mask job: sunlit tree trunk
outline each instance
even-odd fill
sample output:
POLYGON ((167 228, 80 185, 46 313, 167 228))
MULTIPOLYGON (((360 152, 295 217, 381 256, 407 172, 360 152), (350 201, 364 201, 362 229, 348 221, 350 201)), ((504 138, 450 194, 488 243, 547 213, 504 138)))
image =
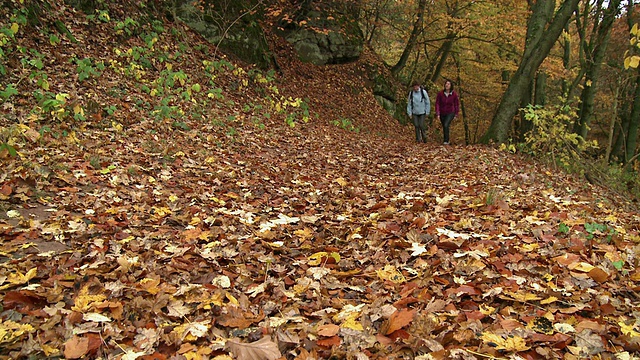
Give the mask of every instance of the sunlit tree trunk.
POLYGON ((639 75, 636 81, 633 104, 631 114, 629 120, 629 125, 627 134, 626 141, 625 163, 634 156, 636 149, 638 137, 638 130, 640 126, 640 77, 639 75))
MULTIPOLYGON (((567 73, 570 69, 571 63, 571 38, 569 35, 569 23, 567 23, 563 32, 564 43, 563 54, 563 66, 567 73)), ((562 93, 563 97, 568 97, 569 93, 569 81, 565 78, 562 82, 562 93)))
POLYGON ((620 6, 621 0, 609 0, 608 7, 601 12, 604 0, 598 0, 595 6, 599 7, 593 17, 594 24, 593 39, 586 44, 585 54, 586 60, 583 65, 586 69, 585 76, 585 83, 581 95, 580 108, 578 114, 578 118, 574 126, 574 133, 578 134, 585 140, 592 120, 594 111, 594 101, 597 90, 597 85, 606 51, 609 40, 609 36, 615 19, 620 12, 620 6))
POLYGON ((618 113, 618 98, 620 94, 620 86, 614 83, 614 90, 613 88, 614 95, 612 107, 609 122, 610 120, 608 139, 607 145, 606 152, 604 159, 605 162, 609 162, 612 152, 614 135, 615 131, 615 125, 617 121, 618 113))
POLYGON ((615 139, 610 157, 610 162, 624 162, 624 158, 626 153, 626 138, 629 128, 629 116, 630 112, 629 109, 632 105, 627 102, 623 102, 620 110, 618 111, 620 115, 620 122, 619 126, 615 130, 615 139))
POLYGON ((438 52, 439 56, 436 67, 431 75, 429 80, 434 83, 437 81, 441 74, 444 66, 453 46, 454 41, 456 34, 450 31, 447 35, 447 38, 441 47, 438 52))
POLYGON ((511 80, 505 93, 502 98, 495 115, 489 128, 480 141, 485 143, 490 141, 505 142, 508 138, 511 130, 513 119, 517 112, 523 98, 526 94, 531 83, 540 65, 544 60, 561 33, 566 24, 577 7, 579 0, 565 0, 554 14, 552 19, 549 15, 549 8, 552 14, 555 7, 555 0, 539 0, 534 3, 530 1, 532 5, 532 12, 527 25, 527 39, 524 54, 517 70, 511 80))
POLYGON ((419 35, 422 30, 423 19, 426 6, 426 0, 419 0, 416 20, 413 25, 413 29, 401 56, 398 61, 391 69, 391 73, 395 76, 400 73, 405 66, 410 56, 411 52, 415 46, 419 35))

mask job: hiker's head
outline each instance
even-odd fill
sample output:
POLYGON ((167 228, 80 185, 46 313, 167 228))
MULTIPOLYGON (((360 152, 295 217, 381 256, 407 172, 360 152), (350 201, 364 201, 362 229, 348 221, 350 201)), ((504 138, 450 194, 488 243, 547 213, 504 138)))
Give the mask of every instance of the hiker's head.
POLYGON ((447 91, 452 92, 454 88, 453 84, 450 80, 446 80, 444 84, 444 90, 447 91))
POLYGON ((420 88, 420 84, 419 82, 415 82, 413 84, 412 83, 413 91, 418 92, 420 88))

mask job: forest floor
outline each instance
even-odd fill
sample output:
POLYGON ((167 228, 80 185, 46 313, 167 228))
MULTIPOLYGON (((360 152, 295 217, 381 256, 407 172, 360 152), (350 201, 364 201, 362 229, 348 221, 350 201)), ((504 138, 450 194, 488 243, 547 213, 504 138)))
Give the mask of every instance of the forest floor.
POLYGON ((129 12, 113 4, 109 19, 99 20, 59 5, 43 18, 39 32, 19 29, 6 47, 8 83, 16 83, 16 94, 2 102, 2 138, 6 146, 0 150, 0 358, 207 359, 636 359, 640 358, 640 215, 626 198, 523 157, 486 146, 441 145, 436 134, 425 144, 416 144, 410 127, 398 125, 376 103, 362 76, 372 54, 353 64, 317 67, 297 63, 284 43, 273 44, 280 55, 281 75, 259 72, 212 55, 214 48, 184 27, 164 22, 138 26, 139 35, 127 36, 112 30, 129 12), (60 34, 58 41, 42 30, 62 18, 78 43, 60 34))

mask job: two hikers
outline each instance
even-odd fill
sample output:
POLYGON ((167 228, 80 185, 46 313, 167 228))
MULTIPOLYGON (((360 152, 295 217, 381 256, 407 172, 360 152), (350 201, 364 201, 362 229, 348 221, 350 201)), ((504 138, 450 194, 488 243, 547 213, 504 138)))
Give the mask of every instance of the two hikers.
MULTIPOLYGON (((426 124, 425 119, 430 113, 431 105, 427 91, 416 81, 412 86, 413 87, 408 96, 407 113, 412 119, 415 130, 417 142, 427 142, 426 133, 426 124)), ((451 80, 446 80, 443 89, 437 94, 435 106, 436 117, 441 123, 443 130, 444 140, 443 144, 448 145, 450 141, 450 127, 453 120, 457 117, 459 110, 459 98, 453 87, 451 80)))

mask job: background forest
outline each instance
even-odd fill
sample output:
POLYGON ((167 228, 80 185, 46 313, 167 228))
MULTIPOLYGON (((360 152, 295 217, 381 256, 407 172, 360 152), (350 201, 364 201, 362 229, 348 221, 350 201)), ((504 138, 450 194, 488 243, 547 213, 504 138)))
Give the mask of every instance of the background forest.
POLYGON ((462 124, 458 124, 459 141, 470 143, 493 141, 508 143, 509 147, 543 157, 563 166, 586 172, 594 175, 613 174, 629 187, 637 187, 633 180, 637 171, 637 142, 640 117, 640 94, 637 61, 630 69, 628 57, 634 54, 635 38, 630 32, 637 21, 636 1, 554 1, 475 1, 453 0, 389 1, 359 1, 362 28, 366 42, 380 55, 404 84, 416 79, 427 85, 432 96, 441 89, 444 79, 453 79, 462 98, 462 124), (596 163, 612 165, 603 168, 596 163))

